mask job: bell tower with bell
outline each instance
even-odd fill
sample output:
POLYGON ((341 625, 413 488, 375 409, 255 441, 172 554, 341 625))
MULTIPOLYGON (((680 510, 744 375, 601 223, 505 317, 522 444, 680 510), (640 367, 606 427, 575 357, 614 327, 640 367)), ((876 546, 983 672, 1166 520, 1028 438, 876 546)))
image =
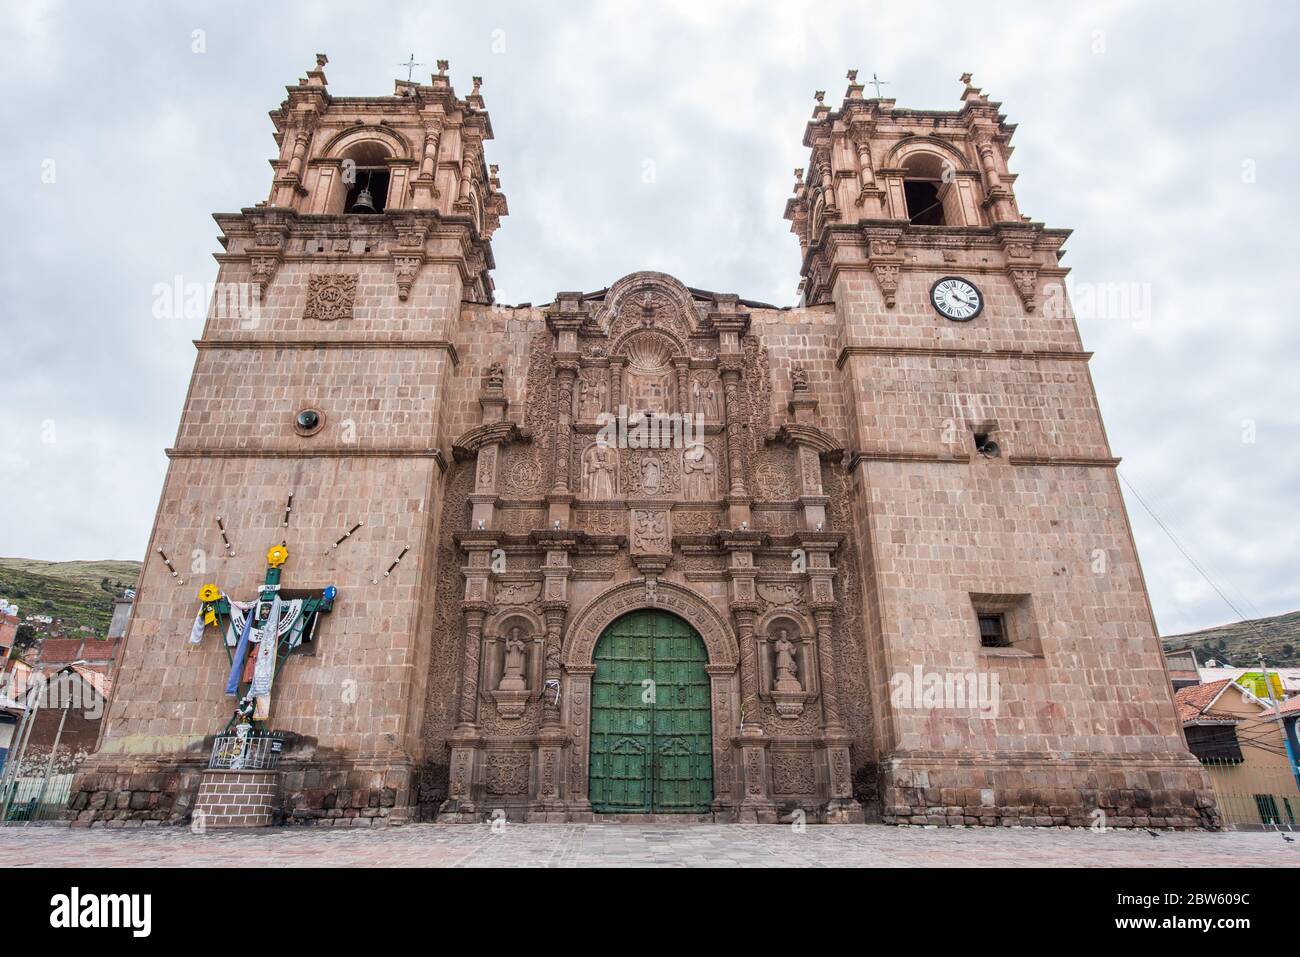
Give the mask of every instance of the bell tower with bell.
POLYGON ((508 206, 484 153, 493 131, 476 76, 468 96, 457 95, 443 60, 427 83, 398 79, 391 96, 344 97, 331 94, 320 56, 270 115, 278 148, 268 198, 239 211, 215 216, 222 232, 217 289, 250 289, 251 308, 230 311, 218 295, 209 312, 166 478, 123 666, 99 751, 77 784, 91 817, 136 804, 151 773, 179 774, 164 818, 184 815, 209 738, 229 721, 231 704, 219 675, 230 666, 215 633, 192 645, 176 644, 176 623, 193 619, 197 588, 208 580, 234 592, 256 584, 268 546, 287 547, 282 598, 336 586, 339 599, 305 657, 276 684, 265 726, 306 743, 286 748, 280 764, 290 819, 401 820, 413 805, 439 556, 437 538, 451 446, 453 395, 472 391, 454 343, 474 336, 465 305, 493 303, 491 238, 508 206), (308 783, 298 755, 315 753, 308 783), (191 571, 167 556, 194 556, 191 571), (330 803, 346 792, 351 807, 330 803))
POLYGON ((1090 823, 1079 795, 1099 793, 1096 806, 1124 820, 1197 820, 1202 808, 1185 796, 1208 793, 1205 776, 1185 748, 1110 449, 1060 265, 1068 230, 1048 227, 1021 214, 1008 164, 1015 127, 965 73, 958 110, 901 109, 892 98, 868 95, 854 70, 838 110, 819 92, 802 141, 810 152, 785 209, 802 252, 800 295, 806 308, 834 309, 838 334, 835 369, 850 436, 849 464, 867 607, 866 629, 882 814, 891 823, 1090 823), (1105 683, 1080 682, 1079 657, 1124 685, 1119 701, 1105 683), (973 692, 959 701, 930 701, 922 692, 935 680, 973 692), (1071 689, 1065 701, 1051 688, 1071 689))

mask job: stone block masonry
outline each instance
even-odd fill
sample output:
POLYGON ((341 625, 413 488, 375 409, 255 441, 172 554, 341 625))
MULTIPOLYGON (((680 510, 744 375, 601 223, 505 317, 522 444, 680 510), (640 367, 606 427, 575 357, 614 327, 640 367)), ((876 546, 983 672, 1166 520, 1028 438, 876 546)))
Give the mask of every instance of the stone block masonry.
POLYGON ((809 153, 785 212, 800 246, 801 302, 789 309, 692 287, 663 273, 635 272, 596 292, 560 291, 544 306, 495 304, 491 239, 508 207, 484 147, 492 132, 479 84, 459 98, 445 74, 396 86, 393 96, 333 97, 321 59, 272 115, 279 152, 267 201, 220 217, 219 283, 257 286, 257 314, 213 313, 204 329, 98 751, 78 774, 68 814, 75 824, 123 827, 187 822, 367 827, 421 820, 567 822, 679 814, 681 819, 773 823, 799 811, 809 822, 1024 826, 1207 827, 1218 822, 1207 779, 1184 743, 1082 342, 1072 316, 1044 291, 1064 282, 1063 231, 1021 214, 1006 164, 1015 127, 968 78, 957 111, 913 111, 867 96, 853 75, 840 108, 819 102, 804 134, 809 153), (263 581, 266 548, 284 543, 283 596, 337 586, 332 611, 275 681, 268 727, 288 737, 274 780, 202 770, 235 702, 222 694, 229 659, 215 632, 188 643, 201 583, 247 598, 263 581), (601 417, 618 412, 698 417, 703 431, 691 449, 601 445, 601 417), (994 690, 981 705, 896 693, 913 673, 994 690), (353 169, 387 185, 371 215, 349 209, 353 169), (976 298, 955 318, 933 292, 948 277, 976 298))

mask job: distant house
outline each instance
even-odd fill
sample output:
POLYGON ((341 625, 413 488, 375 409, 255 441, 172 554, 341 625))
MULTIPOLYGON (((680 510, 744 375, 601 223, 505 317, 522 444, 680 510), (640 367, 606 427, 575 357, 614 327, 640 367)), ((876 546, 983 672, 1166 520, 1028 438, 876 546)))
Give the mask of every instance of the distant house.
POLYGON ((1166 652, 1165 656, 1172 685, 1175 691, 1185 687, 1201 683, 1201 678, 1195 653, 1191 648, 1173 652, 1166 652))
POLYGON ((121 638, 102 639, 88 638, 47 638, 41 644, 34 657, 33 666, 39 670, 47 673, 75 662, 88 668, 105 673, 109 673, 120 649, 121 638))
POLYGON ((25 700, 31 673, 30 667, 21 661, 9 662, 10 667, 0 677, 0 741, 0 773, 4 768, 10 752, 15 743, 26 707, 25 700))
POLYGON ((94 750, 109 696, 114 663, 120 653, 133 603, 133 594, 116 600, 107 638, 101 639, 88 635, 72 638, 46 637, 32 652, 29 663, 13 662, 0 695, 0 770, 9 759, 19 760, 19 775, 43 775, 47 765, 56 775, 72 771, 94 750), (11 746, 21 746, 22 753, 10 755, 11 746), (53 750, 55 761, 48 762, 53 750))
POLYGON ((1182 687, 1174 695, 1190 751, 1203 763, 1212 783, 1223 819, 1238 826, 1270 826, 1293 827, 1300 823, 1300 793, 1282 726, 1271 713, 1269 704, 1227 677, 1209 683, 1182 687))
POLYGON ((17 607, 0 599, 0 661, 6 660, 16 640, 20 621, 17 607))
POLYGON ((55 774, 71 772, 94 750, 112 683, 106 674, 84 666, 70 664, 44 675, 41 682, 34 681, 27 690, 24 703, 29 713, 30 727, 21 760, 23 774, 43 774, 47 764, 55 774), (52 764, 48 761, 53 750, 55 756, 52 764))

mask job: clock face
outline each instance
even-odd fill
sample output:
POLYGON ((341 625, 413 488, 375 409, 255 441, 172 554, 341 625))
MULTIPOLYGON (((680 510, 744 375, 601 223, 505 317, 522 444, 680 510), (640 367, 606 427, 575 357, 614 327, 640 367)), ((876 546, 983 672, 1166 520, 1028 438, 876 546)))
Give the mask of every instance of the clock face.
POLYGON ((971 283, 959 277, 948 276, 940 279, 933 284, 931 291, 931 300, 935 308, 940 314, 953 321, 968 321, 975 318, 982 311, 983 303, 981 292, 971 283))

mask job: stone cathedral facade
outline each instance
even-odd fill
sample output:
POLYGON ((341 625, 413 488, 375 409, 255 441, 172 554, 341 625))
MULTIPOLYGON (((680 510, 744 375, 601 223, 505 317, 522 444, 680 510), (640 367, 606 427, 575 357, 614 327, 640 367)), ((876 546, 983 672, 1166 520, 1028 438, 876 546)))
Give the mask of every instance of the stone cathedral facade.
POLYGON ((219 285, 258 291, 256 316, 213 308, 200 341, 101 746, 75 783, 69 814, 78 824, 186 820, 234 701, 222 692, 230 660, 219 633, 190 638, 198 587, 210 580, 230 595, 258 592, 268 546, 284 546, 283 596, 336 586, 338 596, 276 678, 268 726, 287 734, 272 793, 276 820, 333 825, 445 820, 578 821, 633 814, 679 814, 702 820, 776 822, 799 810, 817 822, 1037 824, 1197 825, 1215 819, 1206 777, 1185 748, 1084 350, 1062 291, 1064 231, 1021 215, 1008 162, 1014 128, 967 76, 959 110, 917 112, 865 94, 853 73, 839 109, 818 101, 803 138, 810 155, 785 209, 801 252, 801 304, 781 309, 649 271, 621 277, 600 291, 561 291, 542 307, 494 302, 492 239, 508 206, 484 147, 493 130, 479 88, 459 98, 441 66, 428 84, 398 81, 394 96, 340 98, 328 92, 323 56, 271 115, 279 150, 268 200, 222 216, 219 285))

